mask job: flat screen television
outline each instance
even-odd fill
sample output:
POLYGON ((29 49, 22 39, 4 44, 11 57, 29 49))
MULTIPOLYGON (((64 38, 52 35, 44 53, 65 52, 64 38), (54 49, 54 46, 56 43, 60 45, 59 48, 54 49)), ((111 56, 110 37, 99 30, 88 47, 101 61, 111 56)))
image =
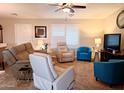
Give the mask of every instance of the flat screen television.
POLYGON ((111 52, 114 50, 117 52, 120 52, 121 38, 121 34, 105 34, 104 37, 104 49, 111 52))

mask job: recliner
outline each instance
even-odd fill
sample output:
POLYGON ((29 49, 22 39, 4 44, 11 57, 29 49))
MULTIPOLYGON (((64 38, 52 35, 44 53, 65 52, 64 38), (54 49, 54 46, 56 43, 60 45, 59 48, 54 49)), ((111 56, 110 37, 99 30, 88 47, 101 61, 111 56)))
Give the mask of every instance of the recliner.
POLYGON ((51 56, 47 54, 39 53, 32 53, 34 54, 30 54, 29 57, 33 71, 34 86, 39 89, 52 90, 64 90, 71 89, 73 87, 74 81, 74 74, 73 67, 70 67, 66 70, 63 71, 61 75, 57 74, 56 70, 57 72, 57 70, 54 69, 57 67, 53 67, 51 56))
POLYGON ((75 58, 75 54, 73 49, 69 49, 66 44, 65 42, 58 42, 57 45, 57 57, 59 62, 73 62, 75 58))

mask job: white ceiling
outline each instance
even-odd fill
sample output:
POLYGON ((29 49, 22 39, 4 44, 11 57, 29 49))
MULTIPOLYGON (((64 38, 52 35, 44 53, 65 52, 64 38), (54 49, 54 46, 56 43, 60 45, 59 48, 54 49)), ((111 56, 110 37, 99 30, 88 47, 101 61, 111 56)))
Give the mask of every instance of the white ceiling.
MULTIPOLYGON (((59 7, 55 6, 51 6, 47 4, 34 3, 30 3, 20 4, 22 3, 14 4, 15 3, 6 4, 8 3, 4 4, 0 3, 0 18, 20 18, 37 19, 62 19, 66 17, 68 15, 62 12, 63 11, 55 12, 55 10, 59 7), (17 13, 18 15, 19 16, 12 15, 12 13, 17 13)), ((114 12, 123 7, 124 7, 124 4, 116 4, 118 3, 114 4, 110 3, 106 4, 94 4, 89 3, 87 4, 86 5, 87 9, 75 9, 75 15, 70 18, 75 19, 101 19, 106 17, 110 15, 114 12)), ((82 5, 84 4, 79 4, 82 5)))

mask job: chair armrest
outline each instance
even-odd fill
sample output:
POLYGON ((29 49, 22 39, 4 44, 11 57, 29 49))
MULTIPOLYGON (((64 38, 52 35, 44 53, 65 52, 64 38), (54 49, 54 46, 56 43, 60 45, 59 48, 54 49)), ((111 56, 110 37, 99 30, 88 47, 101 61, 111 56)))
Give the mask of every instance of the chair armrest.
POLYGON ((107 76, 106 77, 110 75, 112 76, 113 75, 111 74, 115 74, 118 68, 117 67, 119 67, 122 63, 123 65, 123 62, 119 62, 115 61, 116 62, 94 62, 94 74, 95 72, 98 76, 98 74, 103 76, 107 76), (116 70, 115 68, 116 67, 116 70), (113 73, 113 72, 114 72, 115 73, 113 73))
POLYGON ((75 52, 75 49, 69 49, 70 52, 75 52))
MULTIPOLYGON (((110 73, 110 70, 113 70, 111 68, 113 62, 107 62, 103 61, 105 62, 101 61, 103 62, 94 62, 94 71, 98 73, 102 74, 102 72, 106 72, 108 73, 108 70, 110 73), (110 69, 109 71, 108 68, 109 69, 110 69)), ((107 73, 103 73, 105 74, 107 73)))
POLYGON ((124 60, 120 59, 110 59, 109 62, 120 62, 120 61, 124 62, 124 60))
POLYGON ((122 74, 124 63, 124 62, 118 61, 120 62, 117 61, 115 62, 95 62, 94 65, 94 73, 95 77, 103 81, 109 83, 107 84, 112 84, 117 82, 117 83, 121 81, 123 81, 124 75, 122 74))
POLYGON ((74 71, 73 67, 69 67, 66 71, 55 80, 55 82, 53 82, 53 89, 58 90, 63 90, 68 89, 71 84, 74 80, 74 71))
POLYGON ((107 62, 94 62, 94 74, 96 77, 100 77, 103 76, 101 77, 106 76, 106 74, 111 73, 109 72, 113 72, 109 70, 111 70, 111 68, 109 64, 111 63, 107 62), (107 73, 105 73, 105 72, 106 72, 107 73))

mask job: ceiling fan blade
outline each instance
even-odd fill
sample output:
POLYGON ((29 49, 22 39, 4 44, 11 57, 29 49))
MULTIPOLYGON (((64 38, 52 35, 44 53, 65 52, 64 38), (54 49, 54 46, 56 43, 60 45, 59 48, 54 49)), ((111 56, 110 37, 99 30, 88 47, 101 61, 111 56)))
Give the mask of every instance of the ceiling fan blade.
POLYGON ((59 6, 59 4, 57 3, 53 4, 49 4, 47 5, 54 6, 59 6))
POLYGON ((73 13, 75 12, 74 9, 70 8, 70 12, 73 13))
POLYGON ((63 9, 64 8, 59 8, 54 11, 57 12, 63 9))
POLYGON ((67 4, 68 3, 64 3, 62 4, 63 6, 67 4))
POLYGON ((73 5, 72 8, 86 8, 86 6, 85 6, 73 5))
POLYGON ((70 13, 69 15, 70 17, 74 16, 74 13, 70 13))

